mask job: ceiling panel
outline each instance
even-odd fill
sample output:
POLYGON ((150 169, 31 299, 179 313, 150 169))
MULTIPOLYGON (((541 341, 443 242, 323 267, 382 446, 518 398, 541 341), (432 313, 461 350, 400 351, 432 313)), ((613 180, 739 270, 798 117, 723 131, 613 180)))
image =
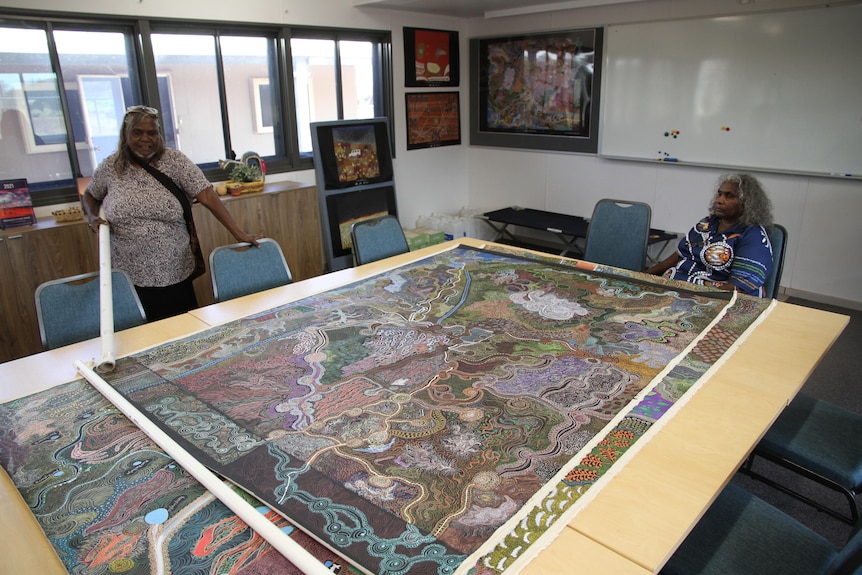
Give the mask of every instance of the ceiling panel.
POLYGON ((543 12, 612 4, 636 2, 644 0, 571 0, 556 2, 545 0, 354 0, 354 7, 372 7, 462 18, 476 18, 480 17, 489 18, 519 15, 543 12))

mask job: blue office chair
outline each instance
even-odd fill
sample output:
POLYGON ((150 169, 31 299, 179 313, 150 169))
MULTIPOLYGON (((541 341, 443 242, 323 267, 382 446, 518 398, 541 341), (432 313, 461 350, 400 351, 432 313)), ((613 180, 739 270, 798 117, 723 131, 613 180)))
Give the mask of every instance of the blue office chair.
POLYGON ((357 266, 408 252, 409 246, 402 228, 399 222, 395 216, 389 215, 378 218, 356 222, 351 226, 351 237, 353 248, 354 261, 357 266))
MULTIPOLYGON (((43 348, 49 350, 100 336, 101 312, 99 271, 49 281, 40 284, 35 291, 36 311, 43 348)), ((114 269, 112 273, 112 279, 114 330, 119 331, 147 323, 146 315, 131 280, 126 272, 114 269)))
POLYGON ((768 230, 768 235, 772 246, 773 256, 773 265, 771 270, 764 285, 764 297, 773 299, 777 297, 780 289, 780 282, 783 270, 787 239, 787 232, 785 228, 778 224, 774 224, 772 228, 768 230))
POLYGON ((761 575, 833 575, 859 573, 862 560, 862 525, 857 526, 845 546, 840 551, 823 537, 771 505, 734 484, 728 484, 661 571, 661 575, 722 575, 747 573, 761 575))
POLYGON ((851 524, 857 523, 859 516, 856 496, 862 491, 862 415, 804 393, 799 393, 784 410, 762 439, 744 465, 741 471, 790 495, 809 504, 822 511, 851 524), (848 515, 842 514, 754 471, 753 464, 756 457, 761 457, 844 494, 851 508, 848 515))
POLYGON ((210 252, 209 263, 215 303, 220 302, 292 283, 292 276, 280 246, 275 240, 268 238, 258 240, 259 248, 245 242, 217 247, 210 252))
POLYGON ((583 259, 591 262, 613 266, 641 272, 645 266, 651 219, 651 207, 646 203, 606 199, 602 199, 596 205, 587 231, 586 242, 583 259))

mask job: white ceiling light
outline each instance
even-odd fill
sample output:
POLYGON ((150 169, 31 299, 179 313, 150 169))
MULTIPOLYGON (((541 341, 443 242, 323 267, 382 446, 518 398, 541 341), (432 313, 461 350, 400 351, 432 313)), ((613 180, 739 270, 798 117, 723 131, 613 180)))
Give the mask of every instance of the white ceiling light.
POLYGON ((526 6, 515 8, 485 11, 484 16, 486 19, 511 16, 515 16, 535 13, 562 10, 621 3, 630 3, 643 0, 571 0, 563 2, 558 2, 526 6))

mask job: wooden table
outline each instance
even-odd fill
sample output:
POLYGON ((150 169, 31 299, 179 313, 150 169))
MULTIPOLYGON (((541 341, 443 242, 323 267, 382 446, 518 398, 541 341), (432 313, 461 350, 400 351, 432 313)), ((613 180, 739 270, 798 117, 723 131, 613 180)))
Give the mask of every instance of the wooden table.
MULTIPOLYGON (((522 572, 528 574, 611 573, 641 575, 657 572, 726 484, 774 420, 796 393, 848 322, 848 317, 780 302, 740 345, 734 354, 686 404, 596 496, 566 527, 561 535, 522 572)), ((352 268, 196 310, 184 315, 124 331, 116 335, 116 356, 120 357, 233 320, 373 275, 459 244, 493 247, 490 243, 467 238, 441 244, 357 268, 352 268)), ((35 523, 16 520, 30 513, 10 484, 0 481, 4 513, 0 526, 0 565, 15 565, 15 573, 54 573, 63 571, 35 523)), ((99 357, 98 339, 55 350, 0 365, 0 401, 6 401, 74 379, 73 360, 99 357)))

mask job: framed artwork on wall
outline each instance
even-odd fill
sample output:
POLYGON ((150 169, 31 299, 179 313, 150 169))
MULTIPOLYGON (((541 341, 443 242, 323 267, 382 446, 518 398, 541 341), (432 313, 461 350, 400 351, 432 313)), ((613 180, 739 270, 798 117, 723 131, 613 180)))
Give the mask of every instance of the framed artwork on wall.
POLYGON ((596 153, 598 148, 598 134, 603 34, 603 28, 584 29, 470 40, 470 144, 535 149, 596 153))
POLYGON ((457 87, 459 83, 459 55, 458 32, 404 27, 405 79, 405 87, 457 87))
POLYGON ((405 94, 407 122, 407 150, 461 144, 460 121, 460 104, 458 92, 414 92, 405 94))

